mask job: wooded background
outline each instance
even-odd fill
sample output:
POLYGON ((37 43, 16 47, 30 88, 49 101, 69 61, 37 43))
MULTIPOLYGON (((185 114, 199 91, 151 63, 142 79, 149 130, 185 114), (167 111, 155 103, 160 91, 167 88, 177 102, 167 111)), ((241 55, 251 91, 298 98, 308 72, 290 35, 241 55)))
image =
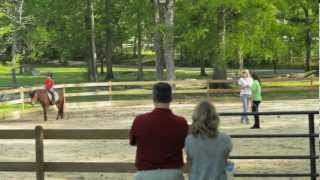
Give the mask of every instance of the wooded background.
POLYGON ((206 66, 214 70, 212 79, 226 79, 226 70, 230 68, 271 67, 275 69, 281 64, 287 67, 304 68, 306 72, 316 68, 318 59, 318 4, 316 0, 0 0, 0 59, 2 63, 13 67, 13 71, 19 67, 21 72, 24 64, 44 64, 57 60, 61 63, 67 65, 69 61, 85 61, 88 68, 88 79, 95 82, 99 73, 104 74, 106 80, 114 78, 112 68, 114 64, 121 65, 135 65, 138 72, 138 80, 144 80, 143 66, 155 65, 157 80, 175 80, 175 66, 189 66, 201 68, 201 75, 206 75, 206 66))

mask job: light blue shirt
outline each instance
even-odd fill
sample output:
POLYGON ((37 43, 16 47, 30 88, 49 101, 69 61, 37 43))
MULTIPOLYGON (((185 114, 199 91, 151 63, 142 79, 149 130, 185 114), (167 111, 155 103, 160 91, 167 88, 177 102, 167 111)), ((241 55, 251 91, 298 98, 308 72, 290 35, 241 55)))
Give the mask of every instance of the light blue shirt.
POLYGON ((187 158, 190 163, 191 160, 191 167, 189 176, 189 180, 226 180, 225 165, 226 167, 225 158, 232 149, 232 144, 230 136, 223 133, 219 133, 216 138, 210 138, 201 136, 195 137, 192 135, 188 135, 185 142, 185 149, 187 154, 187 158))

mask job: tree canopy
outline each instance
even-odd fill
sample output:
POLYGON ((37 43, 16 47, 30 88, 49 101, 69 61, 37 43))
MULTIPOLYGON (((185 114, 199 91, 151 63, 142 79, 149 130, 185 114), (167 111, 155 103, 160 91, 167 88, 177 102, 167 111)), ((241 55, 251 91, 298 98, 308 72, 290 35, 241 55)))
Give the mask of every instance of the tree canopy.
MULTIPOLYGON (((143 79, 143 65, 156 65, 160 73, 158 78, 162 78, 163 70, 167 69, 165 77, 169 79, 174 79, 174 66, 194 66, 201 67, 201 75, 206 75, 206 68, 213 68, 215 72, 212 78, 226 78, 225 68, 246 68, 261 64, 276 66, 283 63, 301 64, 307 72, 317 63, 318 51, 318 3, 314 0, 301 0, 297 1, 285 0, 167 0, 89 0, 85 1, 63 0, 0 0, 0 58, 3 63, 8 62, 21 63, 44 63, 56 60, 66 64, 72 60, 76 60, 95 64, 92 68, 97 69, 101 63, 101 73, 105 73, 104 66, 108 67, 106 79, 114 78, 111 67, 115 64, 122 64, 137 65, 138 79, 143 79), (92 3, 92 13, 88 13, 88 3, 92 3), (91 60, 93 49, 96 54, 96 60, 91 60), (93 18, 88 22, 89 15, 93 18), (94 23, 88 27, 89 22, 94 23), (91 47, 94 42, 95 48, 91 47)), ((89 73, 96 73, 95 71, 88 69, 89 73)))

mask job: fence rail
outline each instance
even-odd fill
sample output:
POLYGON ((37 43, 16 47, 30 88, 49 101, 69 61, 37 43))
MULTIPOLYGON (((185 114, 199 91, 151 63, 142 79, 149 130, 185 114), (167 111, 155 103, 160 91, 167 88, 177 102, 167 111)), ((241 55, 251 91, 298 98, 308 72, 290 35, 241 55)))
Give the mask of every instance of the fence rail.
MULTIPOLYGON (((0 139, 35 139, 36 162, 0 162, 0 171, 29 172, 36 172, 37 176, 37 180, 44 180, 44 172, 96 172, 119 173, 134 173, 136 170, 133 163, 107 163, 85 162, 44 162, 44 155, 43 151, 44 147, 44 140, 49 139, 56 139, 73 140, 84 139, 89 140, 93 139, 118 140, 128 139, 129 131, 128 129, 107 129, 44 129, 40 126, 36 126, 35 130, 0 130, 0 139)), ((316 154, 315 147, 315 139, 319 137, 319 134, 315 133, 314 126, 314 116, 320 112, 315 111, 297 111, 293 112, 271 112, 249 113, 220 113, 220 116, 237 116, 245 114, 248 115, 261 115, 265 116, 278 115, 308 115, 309 127, 309 132, 305 134, 234 134, 230 136, 233 138, 309 138, 309 145, 310 153, 307 155, 293 155, 287 156, 283 155, 265 156, 231 156, 230 159, 251 160, 274 160, 278 159, 297 160, 310 160, 310 173, 263 173, 258 174, 238 173, 234 175, 237 177, 310 177, 311 180, 315 180, 319 175, 316 171, 316 161, 320 157, 316 154)), ((184 167, 184 172, 188 172, 188 167, 184 167)))
MULTIPOLYGON (((125 95, 129 93, 126 91, 113 91, 113 87, 120 86, 141 86, 152 85, 159 81, 147 81, 125 82, 114 82, 111 81, 107 82, 90 83, 74 84, 61 84, 56 86, 56 88, 61 89, 65 92, 65 97, 84 96, 95 96, 104 95, 109 96, 109 100, 112 100, 112 95, 125 95), (89 88, 92 87, 104 87, 105 89, 101 90, 101 89, 94 92, 66 92, 66 88, 89 88)), ((223 83, 234 84, 238 81, 234 80, 177 80, 175 81, 169 81, 170 84, 180 85, 191 84, 201 85, 205 87, 204 89, 196 89, 174 90, 174 94, 187 94, 202 93, 208 95, 212 94, 236 93, 240 90, 236 89, 210 89, 210 84, 219 83, 223 83)), ((313 77, 309 78, 284 78, 262 79, 263 82, 273 82, 296 81, 310 81, 310 85, 307 87, 299 87, 277 88, 264 88, 263 91, 266 92, 273 92, 286 90, 287 91, 297 91, 314 90, 318 88, 316 85, 315 87, 313 77)), ((0 95, 15 94, 20 93, 19 99, 2 102, 0 104, 21 104, 22 110, 24 109, 24 103, 30 100, 29 98, 25 98, 24 95, 25 93, 44 88, 41 86, 36 87, 21 87, 17 89, 7 90, 0 90, 0 95)), ((130 92, 131 95, 151 95, 151 91, 136 91, 134 92, 130 92)))

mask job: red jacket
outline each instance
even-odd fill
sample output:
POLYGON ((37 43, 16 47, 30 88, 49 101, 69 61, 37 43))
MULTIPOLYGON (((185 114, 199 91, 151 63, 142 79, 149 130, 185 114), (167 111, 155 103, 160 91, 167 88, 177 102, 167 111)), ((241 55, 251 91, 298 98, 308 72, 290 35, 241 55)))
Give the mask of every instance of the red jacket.
POLYGON ((53 88, 55 83, 54 84, 54 80, 50 79, 47 79, 45 82, 45 86, 46 90, 49 90, 53 88))

